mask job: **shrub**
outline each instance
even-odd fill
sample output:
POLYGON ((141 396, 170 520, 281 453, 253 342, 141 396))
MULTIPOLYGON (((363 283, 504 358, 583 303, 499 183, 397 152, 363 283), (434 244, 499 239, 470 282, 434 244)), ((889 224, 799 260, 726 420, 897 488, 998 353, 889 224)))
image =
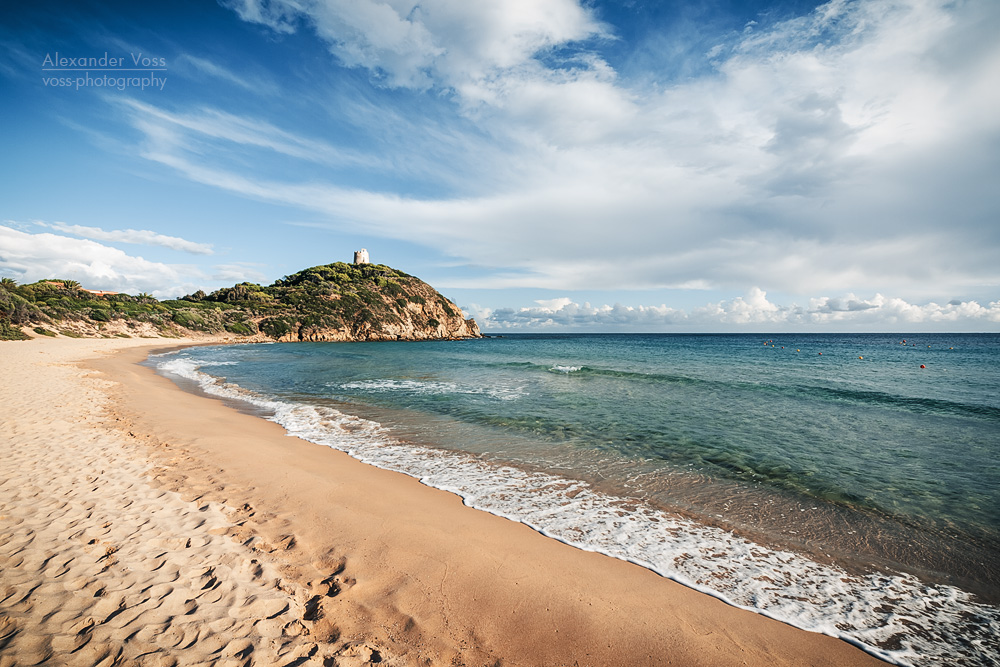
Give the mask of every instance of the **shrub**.
POLYGON ((254 331, 248 323, 242 322, 236 322, 225 325, 225 329, 231 333, 242 335, 252 335, 254 331))
POLYGON ((30 337, 24 334, 19 327, 13 326, 8 320, 0 320, 0 340, 28 340, 30 337))
POLYGON ((445 313, 450 317, 455 317, 455 311, 450 307, 449 303, 440 298, 439 303, 442 307, 445 313))
POLYGON ((102 322, 106 322, 110 321, 111 317, 109 312, 105 310, 93 309, 90 313, 90 318, 95 321, 102 322))
POLYGON ((18 325, 24 325, 31 321, 46 321, 47 319, 39 308, 19 295, 14 293, 9 293, 5 291, 0 291, 0 318, 8 320, 13 324, 18 325))
POLYGON ((203 300, 207 297, 206 293, 202 290, 197 290, 195 293, 181 297, 181 300, 195 302, 199 302, 203 300))
POLYGON ((190 310, 178 310, 172 315, 172 320, 180 326, 190 329, 202 329, 205 325, 205 319, 200 313, 190 310))
POLYGON ((285 335, 289 334, 293 330, 293 326, 289 322, 282 318, 269 318, 260 323, 260 330, 266 335, 274 339, 278 339, 285 335))

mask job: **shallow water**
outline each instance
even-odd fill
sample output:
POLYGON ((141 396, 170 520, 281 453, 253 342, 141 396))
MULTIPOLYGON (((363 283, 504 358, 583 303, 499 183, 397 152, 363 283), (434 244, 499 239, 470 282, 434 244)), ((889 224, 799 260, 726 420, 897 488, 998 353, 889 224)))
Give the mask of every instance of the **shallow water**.
POLYGON ((519 520, 563 541, 632 561, 743 607, 857 643, 889 661, 917 664, 1000 664, 995 638, 1000 631, 998 553, 1000 540, 1000 335, 792 335, 788 336, 528 335, 449 343, 349 344, 281 344, 194 348, 153 360, 163 372, 195 381, 203 390, 253 407, 298 435, 460 494, 468 504, 519 520))

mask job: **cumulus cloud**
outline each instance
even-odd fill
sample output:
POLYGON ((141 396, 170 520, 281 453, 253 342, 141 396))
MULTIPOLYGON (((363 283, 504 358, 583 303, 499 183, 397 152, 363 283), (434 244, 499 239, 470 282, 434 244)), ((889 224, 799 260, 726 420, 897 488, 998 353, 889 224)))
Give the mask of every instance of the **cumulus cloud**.
POLYGON ((242 262, 236 262, 234 263, 217 265, 213 267, 212 280, 227 283, 232 283, 253 282, 260 283, 267 280, 265 274, 260 271, 262 265, 242 262))
POLYGON ((435 0, 417 3, 403 0, 232 0, 224 3, 246 21, 264 25, 278 32, 294 32, 300 23, 307 23, 328 43, 330 50, 345 66, 367 68, 393 86, 416 88, 446 86, 467 93, 503 72, 530 64, 537 52, 551 47, 601 34, 603 30, 588 11, 572 0, 488 0, 484 2, 466 3, 435 0))
MULTIPOLYGON (((242 0, 231 5, 243 19, 286 32, 309 28, 323 39, 339 64, 366 68, 385 85, 443 91, 453 96, 456 112, 490 138, 498 153, 467 168, 479 135, 458 130, 451 157, 441 154, 435 169, 453 188, 448 196, 421 198, 312 180, 269 178, 233 165, 208 165, 175 136, 184 126, 151 135, 147 156, 196 180, 248 196, 320 212, 334 226, 423 243, 492 272, 479 286, 538 286, 558 289, 700 287, 730 289, 753 284, 798 295, 852 291, 892 293, 911 300, 948 298, 971 287, 982 289, 1000 284, 996 145, 1000 140, 999 44, 990 28, 1000 17, 998 3, 939 0, 831 1, 806 15, 721 39, 710 55, 713 70, 704 76, 654 85, 623 79, 599 54, 600 41, 611 33, 589 10, 570 0, 451 3, 242 0), (558 47, 562 59, 556 66, 545 61, 558 47)), ((136 127, 153 112, 135 108, 136 127)), ((285 137, 282 145, 305 146, 309 142, 285 137)))
POLYGON ((561 297, 559 298, 544 300, 536 300, 535 303, 539 304, 539 310, 554 312, 558 311, 572 304, 572 300, 567 297, 561 297))
POLYGON ((186 265, 172 265, 150 261, 93 241, 47 233, 33 234, 0 225, 0 274, 14 278, 20 282, 30 282, 47 278, 62 278, 76 280, 85 288, 134 293, 147 292, 159 298, 172 298, 198 289, 193 281, 204 277, 198 270, 186 265))
POLYGON ((151 245, 164 247, 179 251, 202 255, 210 255, 214 253, 211 245, 189 241, 179 237, 170 236, 147 230, 126 229, 122 230, 106 230, 96 227, 77 225, 72 225, 62 222, 56 222, 48 223, 39 221, 35 223, 61 232, 93 240, 143 245, 151 245))
POLYGON ((665 306, 581 305, 565 297, 541 302, 537 307, 494 309, 484 309, 474 305, 469 309, 485 331, 546 329, 598 331, 753 331, 837 330, 846 331, 883 330, 897 328, 901 330, 923 330, 943 327, 948 330, 982 330, 1000 324, 1000 300, 984 306, 974 301, 963 302, 914 304, 899 298, 888 298, 878 294, 868 299, 861 299, 851 293, 839 298, 821 297, 810 299, 806 306, 777 304, 768 300, 765 291, 754 287, 744 296, 686 310, 665 306))

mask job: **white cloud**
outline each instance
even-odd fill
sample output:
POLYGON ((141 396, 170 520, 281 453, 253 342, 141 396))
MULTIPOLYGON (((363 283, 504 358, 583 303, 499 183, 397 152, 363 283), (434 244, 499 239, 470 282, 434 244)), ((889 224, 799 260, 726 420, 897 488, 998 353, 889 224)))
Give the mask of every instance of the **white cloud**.
POLYGON ((34 224, 54 229, 61 232, 94 240, 134 244, 159 246, 193 254, 210 255, 214 253, 211 245, 189 241, 182 238, 164 235, 152 231, 127 229, 121 230, 105 230, 100 228, 56 222, 48 223, 39 221, 34 224))
POLYGON ((14 278, 20 282, 32 282, 47 278, 62 278, 75 280, 88 289, 94 289, 134 293, 147 292, 159 298, 172 298, 195 291, 198 287, 193 281, 204 278, 200 271, 190 266, 164 264, 129 255, 122 251, 93 241, 68 237, 49 233, 31 234, 0 225, 0 274, 14 278))
POLYGON ((753 288, 745 296, 686 310, 666 306, 580 305, 565 297, 541 302, 539 307, 487 309, 471 306, 470 310, 484 331, 530 329, 558 329, 590 331, 778 331, 823 330, 859 331, 878 330, 927 330, 940 328, 951 331, 962 330, 974 331, 995 330, 1000 320, 1000 300, 984 306, 974 301, 940 304, 936 303, 914 304, 898 298, 887 298, 879 294, 869 299, 861 299, 851 293, 839 298, 821 297, 810 299, 807 306, 777 304, 769 301, 764 290, 753 288))
POLYGON ((279 93, 279 88, 271 81, 260 76, 249 77, 235 73, 230 69, 216 62, 190 54, 183 54, 171 62, 171 68, 180 67, 182 70, 187 67, 194 71, 234 85, 250 92, 260 95, 273 95, 279 93))
POLYGON ((123 100, 119 103, 131 112, 135 124, 146 133, 154 145, 163 145, 175 150, 182 149, 203 154, 209 152, 202 146, 202 142, 217 141, 230 145, 267 149, 276 153, 309 162, 388 167, 387 163, 379 158, 353 151, 344 151, 313 137, 303 137, 280 129, 266 122, 213 109, 201 109, 187 113, 171 113, 155 106, 132 100, 123 100))
MULTIPOLYGON (((798 295, 855 291, 893 293, 912 300, 949 298, 970 288, 991 289, 1000 284, 996 145, 1000 142, 999 42, 988 28, 1000 18, 998 3, 937 0, 834 1, 801 18, 753 29, 712 50, 716 70, 710 75, 653 87, 624 80, 595 52, 579 50, 558 68, 542 62, 553 49, 603 37, 607 31, 587 10, 568 0, 477 3, 360 3, 277 0, 262 5, 249 0, 236 7, 242 18, 287 32, 309 24, 343 63, 368 68, 391 85, 452 91, 458 111, 490 137, 498 151, 466 171, 453 196, 420 198, 348 188, 321 180, 285 181, 227 164, 212 166, 187 153, 183 139, 160 129, 146 155, 196 180, 256 198, 321 212, 336 226, 422 243, 495 273, 482 286, 528 286, 569 289, 697 286, 730 289, 751 284, 798 295)), ((459 143, 438 158, 437 172, 450 174, 480 147, 459 132, 459 143)), ((304 145, 289 135, 282 145, 304 145)))
POLYGON ((552 312, 555 312, 571 304, 572 300, 567 297, 562 297, 546 300, 536 300, 535 303, 539 304, 540 310, 552 312))
POLYGON ((346 66, 367 68, 393 86, 419 88, 440 87, 451 88, 465 94, 506 72, 530 63, 538 52, 554 46, 603 34, 603 29, 586 10, 573 0, 488 0, 472 3, 447 0, 431 0, 417 3, 403 0, 235 0, 227 3, 243 20, 265 25, 279 32, 294 32, 299 21, 308 22, 319 36, 327 42, 332 53, 346 66))
POLYGON ((247 282, 263 283, 268 278, 260 271, 261 265, 243 262, 234 262, 236 263, 217 265, 213 267, 212 280, 232 284, 247 282))
POLYGON ((283 3, 261 2, 254 0, 224 0, 222 4, 237 12, 244 21, 263 24, 278 32, 285 33, 292 33, 295 29, 294 22, 295 18, 293 8, 284 6, 283 3))

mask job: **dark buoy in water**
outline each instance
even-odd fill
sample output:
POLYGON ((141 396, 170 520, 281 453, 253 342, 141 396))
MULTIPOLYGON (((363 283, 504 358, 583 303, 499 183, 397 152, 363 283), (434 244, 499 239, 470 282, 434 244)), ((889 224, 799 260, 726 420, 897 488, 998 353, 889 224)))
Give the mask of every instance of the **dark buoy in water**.
POLYGON ((920 367, 921 369, 925 369, 927 367, 923 364, 921 364, 920 367))

